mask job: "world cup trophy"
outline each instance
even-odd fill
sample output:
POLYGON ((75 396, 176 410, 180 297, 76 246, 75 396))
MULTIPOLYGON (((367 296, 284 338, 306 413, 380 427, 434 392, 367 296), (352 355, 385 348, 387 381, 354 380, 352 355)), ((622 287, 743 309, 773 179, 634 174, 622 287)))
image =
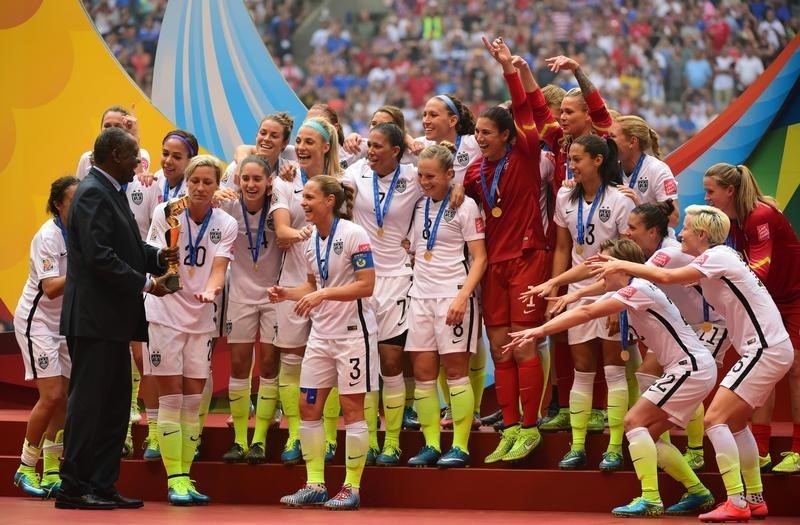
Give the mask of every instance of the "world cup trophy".
MULTIPOLYGON (((164 211, 166 221, 170 227, 165 233, 166 243, 171 248, 177 246, 181 230, 181 224, 177 216, 189 207, 189 197, 186 195, 182 197, 168 201, 165 206, 164 211)), ((178 263, 169 263, 163 285, 173 292, 180 290, 182 287, 178 270, 178 263)))

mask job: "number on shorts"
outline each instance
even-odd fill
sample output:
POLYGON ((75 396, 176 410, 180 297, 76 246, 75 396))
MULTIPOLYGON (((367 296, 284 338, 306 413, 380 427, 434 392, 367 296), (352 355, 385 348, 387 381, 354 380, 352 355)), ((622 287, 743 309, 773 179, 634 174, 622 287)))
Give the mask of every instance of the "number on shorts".
POLYGON ((406 318, 407 306, 407 299, 405 298, 401 298, 396 301, 397 305, 401 306, 402 310, 400 319, 397 324, 397 326, 402 326, 405 322, 406 318))
POLYGON ((207 360, 210 362, 212 357, 213 347, 213 339, 208 339, 207 342, 208 352, 207 356, 207 360))
POLYGON ((458 324, 453 327, 453 335, 457 338, 462 336, 464 331, 463 328, 462 324, 458 324))
POLYGON ((738 373, 744 366, 743 358, 739 360, 732 366, 732 367, 730 371, 734 373, 738 373))
POLYGON ((353 365, 353 369, 350 373, 350 379, 356 380, 360 378, 361 372, 359 367, 360 363, 360 358, 350 358, 349 362, 353 365))
POLYGON ((676 378, 674 374, 666 374, 662 378, 655 382, 653 386, 663 393, 666 393, 668 389, 668 386, 675 382, 676 378))
POLYGON ((715 326, 712 326, 713 332, 706 332, 704 331, 700 334, 699 339, 701 342, 705 342, 711 345, 716 345, 716 339, 719 334, 719 328, 715 326), (706 340, 706 335, 710 333, 711 335, 706 340))

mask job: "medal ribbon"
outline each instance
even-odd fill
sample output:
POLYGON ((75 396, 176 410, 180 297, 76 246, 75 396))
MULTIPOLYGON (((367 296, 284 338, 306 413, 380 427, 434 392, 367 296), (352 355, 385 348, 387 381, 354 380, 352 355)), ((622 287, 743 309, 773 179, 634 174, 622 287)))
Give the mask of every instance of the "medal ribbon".
POLYGON ((379 186, 378 182, 379 176, 377 172, 373 171, 373 186, 374 208, 376 221, 379 228, 383 227, 384 218, 387 214, 400 174, 401 168, 400 163, 398 163, 392 179, 387 193, 384 199, 383 208, 382 210, 380 204, 379 186))
MULTIPOLYGON (((163 194, 162 197, 162 202, 167 202, 169 198, 169 182, 165 178, 163 194)), ((171 198, 176 198, 182 186, 184 178, 181 178, 178 183, 175 187, 171 198)))
POLYGON ((430 204, 432 199, 429 196, 426 201, 425 212, 425 220, 426 230, 428 230, 428 236, 426 246, 427 251, 431 252, 434 246, 438 230, 444 211, 448 205, 451 191, 449 188, 442 202, 431 230, 427 226, 430 222, 429 216, 430 204))
POLYGON ((329 258, 333 240, 339 219, 338 217, 334 217, 330 233, 328 234, 324 263, 322 261, 320 257, 320 237, 319 230, 317 230, 316 241, 316 258, 318 269, 323 286, 329 275, 329 258))
POLYGON ((196 266, 197 258, 197 250, 200 246, 201 241, 210 221, 211 216, 214 209, 210 207, 204 218, 196 238, 193 243, 191 228, 191 223, 193 222, 190 217, 188 207, 185 211, 187 234, 189 245, 189 266, 196 266))
POLYGON ((253 243, 252 233, 249 221, 249 213, 246 208, 243 199, 240 200, 242 210, 243 220, 244 220, 249 249, 254 264, 256 264, 259 257, 259 252, 264 236, 264 231, 268 208, 266 197, 265 198, 265 202, 260 214, 255 245, 253 243))
POLYGON ((302 168, 300 169, 301 179, 304 187, 308 181, 308 177, 306 172, 305 169, 302 168))
POLYGON ((629 187, 633 189, 637 181, 643 162, 646 154, 642 153, 639 158, 633 172, 632 173, 631 178, 629 182, 629 187))
POLYGON ((604 194, 605 186, 601 185, 597 193, 596 194, 591 206, 586 223, 583 222, 583 205, 584 203, 583 198, 580 199, 577 211, 577 241, 580 246, 584 244, 585 227, 589 225, 591 222, 596 209, 604 194))
POLYGON ((67 233, 60 216, 57 215, 54 220, 55 223, 58 227, 60 231, 65 243, 65 248, 67 244, 67 233))
POLYGON ((486 160, 485 156, 481 161, 480 172, 480 178, 485 198, 490 209, 495 208, 495 201, 494 199, 502 172, 506 164, 510 150, 510 149, 507 145, 506 152, 495 168, 494 175, 490 191, 487 186, 484 171, 486 160))
POLYGON ((622 349, 626 351, 629 340, 629 325, 628 314, 627 309, 619 313, 620 333, 620 340, 622 349))

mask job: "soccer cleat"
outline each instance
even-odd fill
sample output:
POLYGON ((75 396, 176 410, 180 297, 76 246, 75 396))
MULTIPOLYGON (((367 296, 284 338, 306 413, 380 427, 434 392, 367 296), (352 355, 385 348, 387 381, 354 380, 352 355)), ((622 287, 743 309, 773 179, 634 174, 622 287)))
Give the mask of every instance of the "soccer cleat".
POLYGON ((426 445, 421 448, 418 454, 409 459, 408 466, 417 467, 426 467, 435 466, 441 455, 439 451, 432 447, 426 445))
POLYGON ((570 470, 578 469, 584 467, 587 461, 585 450, 570 450, 562 459, 558 464, 559 469, 570 470))
POLYGON ((233 443, 233 444, 228 451, 223 454, 222 460, 226 463, 240 463, 245 462, 246 452, 242 446, 238 443, 233 443))
POLYGON ((765 520, 768 516, 768 510, 766 502, 764 501, 758 503, 747 503, 751 514, 751 518, 757 520, 765 520))
POLYGON ((333 442, 326 442, 325 457, 325 463, 331 463, 333 460, 336 453, 337 447, 337 443, 333 442))
POLYGON ((244 459, 251 465, 266 463, 266 458, 263 443, 258 442, 252 444, 249 449, 244 459))
POLYGON ((365 462, 365 466, 375 466, 377 457, 381 454, 381 450, 375 447, 370 447, 367 452, 365 462))
POLYGON ((412 406, 408 406, 404 408, 402 425, 402 429, 407 430, 420 430, 421 426, 418 420, 417 415, 412 406))
POLYGON ((571 427, 569 409, 567 408, 561 408, 554 417, 547 419, 538 427, 541 432, 555 432, 570 431, 571 427))
POLYGON ((520 429, 519 425, 514 425, 501 431, 501 438, 495 450, 484 459, 484 464, 490 464, 498 462, 504 459, 514 445, 520 429))
POLYGON ((288 440, 281 454, 281 462, 286 465, 290 465, 297 464, 302 458, 301 444, 298 438, 293 440, 288 440))
POLYGON ((455 445, 453 448, 441 456, 436 463, 436 466, 442 468, 460 468, 469 467, 470 463, 470 455, 455 445))
POLYGON ((279 428, 282 420, 283 414, 281 407, 277 406, 273 415, 273 417, 270 423, 270 428, 279 428))
POLYGON ((772 472, 776 474, 794 474, 800 472, 800 453, 790 451, 781 453, 783 459, 776 465, 772 468, 772 472))
POLYGON ((701 522, 711 522, 715 523, 739 521, 740 522, 747 522, 751 517, 751 513, 749 507, 741 508, 737 506, 728 498, 726 501, 720 504, 712 511, 699 515, 698 518, 701 522))
POLYGON ((161 460, 160 446, 157 439, 153 440, 145 439, 143 446, 144 450, 143 455, 143 459, 148 461, 152 461, 161 460))
POLYGON ((322 506, 328 499, 328 493, 324 485, 319 485, 316 487, 306 485, 293 494, 285 496, 280 499, 280 503, 284 504, 291 507, 322 506))
POLYGON ((195 481, 190 479, 186 476, 185 486, 186 484, 187 491, 192 500, 194 505, 208 505, 210 502, 210 497, 197 491, 195 485, 195 481))
POLYGON ((186 476, 180 476, 168 479, 168 488, 167 499, 170 504, 178 506, 190 506, 195 504, 195 501, 189 493, 189 478, 186 476))
POLYGON ((351 485, 344 485, 338 493, 324 504, 325 508, 332 510, 357 510, 360 506, 360 497, 358 493, 352 489, 351 485))
POLYGON ((641 497, 636 498, 630 503, 624 506, 616 507, 611 511, 614 516, 621 517, 660 517, 665 513, 663 503, 657 503, 646 500, 641 497))
POLYGON ((193 462, 195 462, 199 461, 201 456, 202 435, 201 433, 198 437, 193 458, 193 462))
POLYGON ((688 447, 686 451, 683 456, 685 460, 690 467, 694 471, 700 471, 704 469, 704 452, 702 447, 688 447))
POLYGON ((529 428, 521 428, 518 433, 515 441, 511 449, 502 457, 502 461, 512 462, 521 460, 528 456, 541 442, 542 438, 536 426, 529 428))
POLYGON ((133 444, 132 435, 128 434, 124 442, 121 454, 121 458, 129 459, 133 457, 133 444))
POLYGON ((22 489, 28 495, 36 497, 45 498, 49 495, 49 491, 41 488, 39 474, 35 471, 35 467, 30 467, 26 465, 20 465, 13 477, 14 484, 22 489))
POLYGON ((480 416, 478 412, 474 412, 473 416, 472 425, 472 430, 478 430, 482 426, 482 422, 480 416))
POLYGON ((451 407, 449 405, 444 408, 441 418, 440 423, 442 429, 453 429, 453 420, 451 407))
POLYGON ((611 472, 621 470, 623 462, 623 458, 622 454, 611 451, 606 451, 603 455, 602 459, 599 465, 599 470, 606 472, 611 472))
POLYGON ((603 411, 599 409, 592 409, 587 426, 587 432, 599 433, 603 432, 606 426, 605 415, 603 411))
POLYGON ((671 515, 698 515, 699 513, 706 512, 714 508, 715 500, 709 490, 704 493, 696 494, 684 493, 679 502, 667 508, 664 514, 671 515))
POLYGON ((402 452, 398 447, 391 445, 386 445, 381 453, 376 457, 375 464, 378 466, 398 466, 400 462, 400 457, 402 452))
POLYGON ((759 463, 761 473, 766 473, 771 472, 772 468, 772 461, 769 453, 765 456, 759 456, 759 463))
POLYGON ((129 421, 134 424, 141 422, 142 417, 137 403, 131 404, 129 421))
POLYGON ((47 498, 55 494, 59 491, 61 485, 61 481, 60 474, 58 470, 54 470, 52 471, 46 472, 42 478, 40 485, 41 489, 47 491, 47 498))
POLYGON ((493 426, 498 422, 502 422, 502 410, 498 410, 493 413, 481 418, 481 424, 485 426, 493 426))

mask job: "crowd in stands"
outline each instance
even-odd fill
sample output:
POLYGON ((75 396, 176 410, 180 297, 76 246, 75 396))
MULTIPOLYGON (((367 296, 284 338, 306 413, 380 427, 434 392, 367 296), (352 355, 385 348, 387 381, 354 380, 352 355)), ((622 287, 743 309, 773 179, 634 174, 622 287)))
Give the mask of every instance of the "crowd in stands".
MULTIPOLYGON (((562 53, 577 58, 610 106, 624 114, 640 114, 661 134, 662 151, 670 152, 700 130, 757 78, 800 29, 800 7, 787 0, 540 0, 471 0, 458 2, 441 0, 386 0, 389 13, 347 12, 342 18, 324 14, 309 42, 293 42, 293 34, 317 3, 306 1, 245 0, 260 34, 287 81, 307 106, 322 100, 332 105, 351 129, 364 135, 372 112, 385 103, 403 108, 412 134, 421 135, 420 113, 425 100, 432 94, 450 92, 465 100, 475 112, 508 97, 503 79, 494 71, 479 38, 484 34, 501 35, 517 49, 526 51, 540 85, 555 83, 567 89, 576 85, 570 75, 550 73, 543 60, 562 53), (296 62, 296 47, 308 45, 314 50, 306 62, 296 62)), ((98 29, 117 58, 145 93, 150 94, 155 50, 167 0, 83 0, 98 29)))

